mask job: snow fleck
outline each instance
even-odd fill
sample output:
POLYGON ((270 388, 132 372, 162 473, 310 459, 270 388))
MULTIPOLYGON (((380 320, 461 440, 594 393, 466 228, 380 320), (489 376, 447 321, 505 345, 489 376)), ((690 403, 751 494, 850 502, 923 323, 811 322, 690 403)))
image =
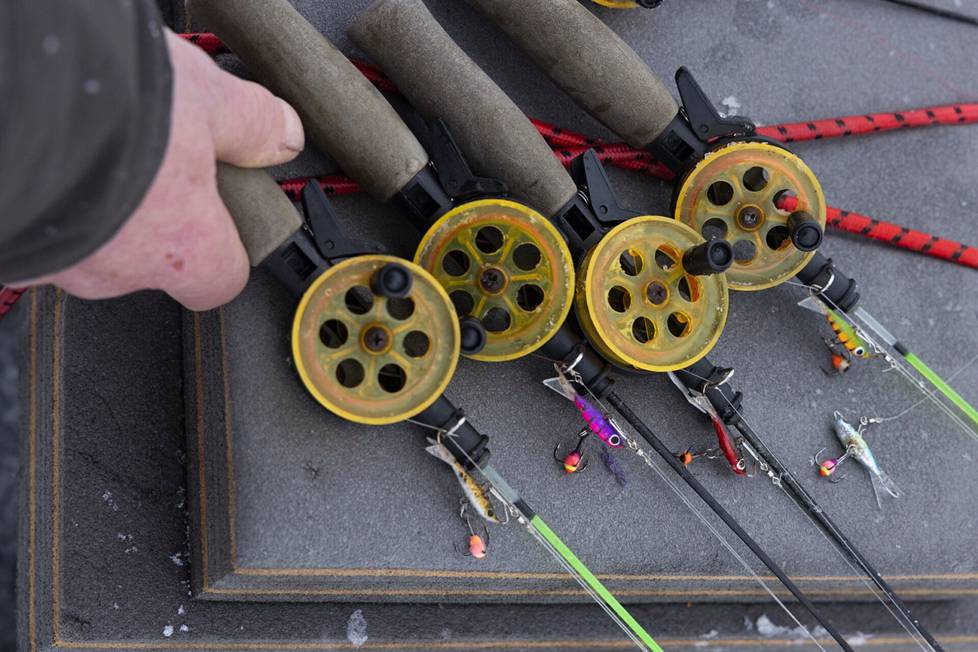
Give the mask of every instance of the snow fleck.
POLYGON ((738 110, 743 107, 737 97, 731 95, 731 96, 726 97, 721 101, 721 105, 725 108, 725 111, 720 113, 725 117, 732 117, 738 115, 738 110))
POLYGON ((119 508, 117 503, 115 501, 113 495, 109 490, 105 490, 101 496, 102 499, 105 504, 114 511, 118 511, 119 508))
POLYGON ((362 610, 358 609, 350 615, 347 627, 347 638, 354 647, 358 648, 364 645, 368 641, 367 628, 367 622, 363 615, 362 610))
POLYGON ((133 540, 133 535, 129 534, 117 533, 117 535, 118 539, 125 542, 125 541, 132 542, 133 540))
MULTIPOLYGON (((770 620, 764 613, 756 620, 756 630, 762 636, 768 638, 783 636, 798 638, 808 638, 810 633, 801 626, 793 628, 777 625, 770 620)), ((811 636, 817 636, 817 628, 811 632, 811 636)))
POLYGON ((185 633, 189 632, 189 628, 186 624, 182 624, 179 628, 179 631, 185 633))
POLYGON ((744 624, 745 630, 749 632, 754 631, 754 623, 749 617, 745 616, 744 619, 744 624))
POLYGON ((60 39, 55 35, 51 34, 45 36, 42 40, 41 45, 43 52, 49 56, 53 56, 59 52, 61 44, 60 39))
POLYGON ((822 390, 819 388, 815 388, 815 394, 820 396, 821 395, 823 394, 823 390, 822 390))
POLYGON ((182 557, 182 553, 177 552, 179 553, 175 553, 169 557, 170 561, 177 566, 181 567, 185 564, 182 557))
POLYGON ((174 631, 174 627, 173 626, 168 624, 163 629, 163 636, 168 638, 171 637, 174 631))
POLYGON ((185 609, 183 605, 182 604, 178 607, 177 614, 180 615, 184 615, 185 613, 185 609))
POLYGON ((124 550, 125 554, 131 554, 139 551, 137 546, 131 546, 127 548, 124 550))
POLYGON ((96 79, 87 79, 83 84, 83 89, 86 94, 90 95, 94 95, 98 94, 101 90, 101 82, 96 79))
POLYGON ((718 630, 713 629, 708 632, 699 636, 700 639, 710 640, 716 638, 719 634, 718 630))
POLYGON ((112 608, 117 610, 120 608, 117 602, 113 602, 112 607, 112 608))

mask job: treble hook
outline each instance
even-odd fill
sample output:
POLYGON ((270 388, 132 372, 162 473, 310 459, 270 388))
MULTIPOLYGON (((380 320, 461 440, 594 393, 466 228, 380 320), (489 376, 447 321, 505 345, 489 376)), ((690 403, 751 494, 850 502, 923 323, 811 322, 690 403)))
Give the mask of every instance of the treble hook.
POLYGON ((463 497, 459 514, 461 519, 465 521, 469 533, 468 544, 468 551, 464 552, 460 551, 457 542, 452 542, 456 552, 462 556, 470 556, 476 559, 481 559, 485 557, 487 553, 489 541, 489 530, 483 521, 482 525, 484 536, 476 534, 469 519, 467 511, 468 504, 463 497))
POLYGON ((591 432, 586 428, 582 428, 578 434, 578 440, 576 445, 570 452, 563 456, 559 455, 560 444, 559 440, 555 446, 553 455, 555 460, 563 466, 564 471, 568 474, 583 471, 587 468, 589 461, 583 454, 583 448, 591 432))
POLYGON ((843 347, 838 347, 834 341, 824 337, 823 340, 830 353, 831 357, 832 369, 830 370, 821 365, 820 368, 825 375, 830 377, 843 374, 848 371, 852 364, 852 355, 843 347))
POLYGON ((855 448, 851 446, 846 449, 843 455, 838 458, 826 459, 823 461, 819 461, 819 455, 825 451, 825 446, 816 452, 812 459, 812 464, 818 466, 818 473, 823 477, 829 478, 830 482, 835 483, 840 482, 846 478, 847 474, 837 477, 830 478, 835 473, 840 465, 848 459, 851 455, 855 453, 855 448))

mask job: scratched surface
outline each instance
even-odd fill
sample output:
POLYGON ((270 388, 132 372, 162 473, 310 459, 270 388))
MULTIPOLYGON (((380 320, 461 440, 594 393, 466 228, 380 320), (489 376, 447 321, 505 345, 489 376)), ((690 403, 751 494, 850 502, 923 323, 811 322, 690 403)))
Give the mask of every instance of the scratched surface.
MULTIPOLYGON (((421 432, 409 427, 369 429, 344 423, 314 408, 288 370, 282 326, 288 307, 267 278, 259 277, 226 312, 231 370, 239 564, 254 567, 375 567, 469 570, 473 563, 455 556, 451 542, 463 539, 452 478, 420 449, 421 432)), ((801 290, 786 286, 765 293, 733 296, 729 325, 712 357, 736 371, 749 420, 884 575, 948 575, 934 584, 970 593, 978 589, 973 469, 978 446, 926 404, 870 434, 870 444, 906 496, 877 510, 868 480, 858 467, 839 486, 818 482, 807 461, 818 448, 836 445, 829 429, 831 413, 891 415, 911 406, 918 397, 900 378, 870 361, 839 380, 823 376, 825 324, 794 305, 801 290)), ((739 1, 666 4, 660 11, 600 14, 666 79, 678 65, 688 65, 712 98, 763 124, 978 99, 973 63, 978 53, 974 29, 867 1, 739 1)), ((620 490, 597 461, 583 477, 560 478, 550 456, 555 440, 572 436, 579 426, 574 412, 537 384, 548 372, 545 361, 530 360, 490 367, 463 361, 448 393, 492 439, 494 464, 595 571, 620 574, 737 575, 744 573, 661 481, 632 459, 620 456, 631 483, 620 490)), ((170 556, 186 553, 179 510, 181 480, 162 478, 147 504, 166 512, 162 519, 133 502, 110 514, 103 491, 124 491, 130 471, 98 476, 89 462, 66 466, 66 486, 76 486, 73 513, 99 515, 98 527, 73 529, 66 539, 66 567, 99 569, 65 581, 68 636, 192 640, 299 636, 319 640, 345 640, 350 605, 239 608, 186 604, 191 616, 177 617, 186 570, 170 556), (127 543, 120 534, 156 544, 127 543)), ((799 145, 796 149, 821 179, 829 203, 971 243, 978 242, 973 212, 978 204, 978 127, 945 127, 799 145)), ((950 374, 978 352, 976 272, 831 232, 823 250, 862 285, 863 305, 941 373, 950 374)), ((793 575, 848 575, 848 571, 791 502, 762 480, 735 480, 719 465, 703 463, 696 474, 793 575)), ((605 138, 608 134, 566 99, 498 33, 457 0, 429 0, 428 4, 458 41, 530 115, 605 138)), ((78 359, 125 365, 157 336, 173 337, 172 310, 153 300, 132 299, 67 310, 68 345, 78 359), (113 351, 95 328, 136 308, 137 320, 109 334, 142 333, 131 345, 113 351)), ((460 606, 442 620, 421 607, 362 605, 378 637, 471 638, 496 630, 518 637, 539 624, 540 635, 553 634, 561 619, 546 607, 486 608, 482 627, 460 606)), ((711 434, 661 377, 622 380, 622 392, 673 448, 709 444, 711 434)), ((336 202, 353 231, 385 240, 396 253, 410 255, 412 230, 392 211, 359 197, 336 202)), ((490 554, 476 569, 553 573, 559 569, 516 527, 494 528, 490 554)), ((88 374, 78 372, 65 378, 66 429, 76 434, 67 451, 79 459, 92 454, 84 407, 92 391, 88 374)), ((669 189, 661 182, 614 170, 611 175, 626 205, 652 212, 666 212, 669 189)), ((367 1, 326 2, 297 2, 302 13, 346 50, 343 28, 367 1)), ((713 620, 642 608, 643 622, 671 622, 662 631, 709 633, 713 620)), ((111 436, 95 453, 106 467, 153 434, 145 425, 133 442, 121 436, 107 423, 111 436)), ((873 608, 835 611, 845 631, 884 629, 873 608)), ((778 613, 770 604, 716 619, 721 636, 745 634, 742 616, 778 613)), ((950 632, 966 626, 974 606, 927 609, 950 632)), ((151 410, 155 389, 129 375, 111 387, 134 392, 143 410, 151 410)), ((331 170, 329 162, 312 154, 280 171, 280 177, 331 170)), ((595 609, 577 610, 586 635, 615 637, 595 609)), ((967 368, 953 383, 971 402, 978 402, 978 363, 967 368)), ((184 423, 167 419, 167 470, 179 474, 180 455, 170 432, 184 423)), ((179 393, 175 377, 158 393, 173 410, 179 393)), ((694 590, 695 581, 668 583, 667 589, 694 590)), ((660 583, 628 582, 650 592, 660 583)))

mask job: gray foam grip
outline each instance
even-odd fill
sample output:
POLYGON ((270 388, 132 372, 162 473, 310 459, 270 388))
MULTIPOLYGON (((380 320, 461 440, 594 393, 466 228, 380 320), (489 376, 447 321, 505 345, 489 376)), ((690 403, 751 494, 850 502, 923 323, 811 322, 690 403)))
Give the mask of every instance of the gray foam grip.
POLYGON ((271 176, 262 169, 246 169, 218 162, 217 173, 218 190, 234 221, 252 265, 257 266, 290 236, 302 226, 302 220, 295 207, 271 176))
POLYGON ((266 85, 297 108, 312 142, 338 161, 343 170, 375 198, 386 201, 405 186, 429 161, 424 149, 379 91, 324 37, 285 0, 192 0, 194 13, 227 44, 266 85))
POLYGON ((348 28, 349 37, 375 61, 398 86, 415 107, 427 118, 442 117, 477 174, 504 179, 514 194, 548 215, 556 213, 577 191, 574 182, 553 155, 550 148, 522 112, 490 78, 466 55, 442 28, 420 0, 378 0, 348 28))
POLYGON ((677 114, 678 106, 664 85, 630 46, 576 0, 465 0, 507 33, 544 71, 549 77, 581 107, 634 147, 644 147, 653 141, 677 114))

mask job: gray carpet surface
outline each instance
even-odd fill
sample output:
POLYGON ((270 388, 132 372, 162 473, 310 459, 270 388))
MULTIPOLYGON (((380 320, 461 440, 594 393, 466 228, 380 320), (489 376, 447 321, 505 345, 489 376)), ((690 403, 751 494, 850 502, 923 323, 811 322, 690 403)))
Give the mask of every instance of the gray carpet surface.
MULTIPOLYGON (((978 56, 978 33, 972 28, 872 0, 747 0, 686 3, 668 0, 658 11, 618 13, 596 9, 665 78, 679 65, 689 66, 714 101, 765 124, 978 99, 974 62, 978 56)), ((830 486, 805 477, 842 525, 879 560, 884 573, 911 567, 926 572, 974 573, 978 564, 974 555, 975 445, 932 409, 924 405, 878 431, 877 455, 908 495, 877 512, 865 475, 856 468, 842 485, 830 486)), ((729 327, 713 356, 738 367, 737 381, 748 394, 746 408, 766 439, 796 470, 807 471, 807 458, 820 447, 835 445, 826 422, 833 409, 892 416, 915 402, 918 396, 893 374, 882 375, 872 362, 839 380, 822 377, 824 324, 793 307, 798 288, 785 287, 758 295, 735 295, 729 327)), ((820 177, 829 203, 971 243, 978 241, 973 211, 978 203, 978 127, 944 127, 798 145, 797 151, 820 177)), ((824 247, 864 286, 864 304, 938 371, 951 374, 978 349, 978 304, 974 272, 833 232, 824 247)), ((496 31, 485 27, 463 2, 429 0, 430 7, 462 45, 507 90, 528 114, 597 136, 610 136, 569 102, 496 31)), ((0 648, 14 639, 8 594, 12 579, 16 452, 15 424, 13 318, 7 318, 0 331, 0 648)), ((546 370, 542 362, 489 378, 476 364, 464 363, 451 395, 486 396, 486 406, 465 406, 500 439, 526 426, 524 414, 550 397, 537 387, 513 401, 512 387, 546 370), (512 401, 506 415, 488 404, 498 398, 512 401)), ((702 471, 710 487, 725 493, 739 515, 761 532, 804 526, 799 515, 772 519, 766 503, 774 494, 756 482, 738 494, 721 467, 702 471)), ((606 513, 609 522, 625 517, 628 509, 599 467, 574 488, 576 510, 606 513)), ((541 505, 568 502, 566 488, 522 465, 520 449, 496 446, 499 467, 526 479, 525 492, 541 505)), ((306 2, 298 2, 301 11, 344 49, 351 49, 342 28, 368 2, 306 2)), ((669 192, 663 183, 612 171, 626 204, 664 212, 669 192)), ((626 389, 650 420, 675 406, 672 390, 662 381, 626 389)), ((419 549, 448 539, 448 498, 418 515, 419 549)), ((559 530, 585 549, 595 549, 609 532, 591 530, 575 511, 554 518, 559 530)), ((963 631, 975 622, 973 601, 927 612, 941 631, 963 631)), ((693 438, 704 442, 710 433, 689 414, 677 414, 664 430, 677 448, 693 438)), ((256 560, 285 554, 262 528, 244 533, 243 552, 256 560)), ((329 170, 329 163, 312 154, 279 171, 280 177, 329 170)), ((973 365, 953 382, 968 399, 978 401, 978 369, 973 365)), ((689 558, 683 537, 661 533, 666 560, 689 558)), ((824 546, 798 557, 783 557, 786 564, 816 565, 824 561, 824 546)), ((341 209, 386 215, 360 198, 341 200, 341 209)), ((515 539, 498 541, 499 558, 516 554, 528 545, 515 539)), ((557 436, 573 434, 575 419, 565 415, 547 430, 557 436)), ((321 562, 312 549, 296 546, 285 552, 305 563, 321 562)), ((976 2, 947 0, 936 4, 978 14, 976 2)), ((702 566, 716 551, 695 551, 690 562, 702 566)), ((553 435, 537 441, 535 456, 545 456, 553 435)), ((448 488, 448 480, 433 473, 423 481, 448 488)), ((260 282, 248 290, 254 300, 266 292, 260 282)), ((317 510, 316 492, 301 498, 317 510)), ((310 460, 291 452, 297 469, 310 460)), ((245 472, 261 475, 260 459, 245 472)), ((656 498, 666 504, 672 499, 659 488, 656 498)), ((411 547, 397 554, 410 559, 418 551, 411 547)), ((624 557, 623 566, 643 560, 624 557)))

